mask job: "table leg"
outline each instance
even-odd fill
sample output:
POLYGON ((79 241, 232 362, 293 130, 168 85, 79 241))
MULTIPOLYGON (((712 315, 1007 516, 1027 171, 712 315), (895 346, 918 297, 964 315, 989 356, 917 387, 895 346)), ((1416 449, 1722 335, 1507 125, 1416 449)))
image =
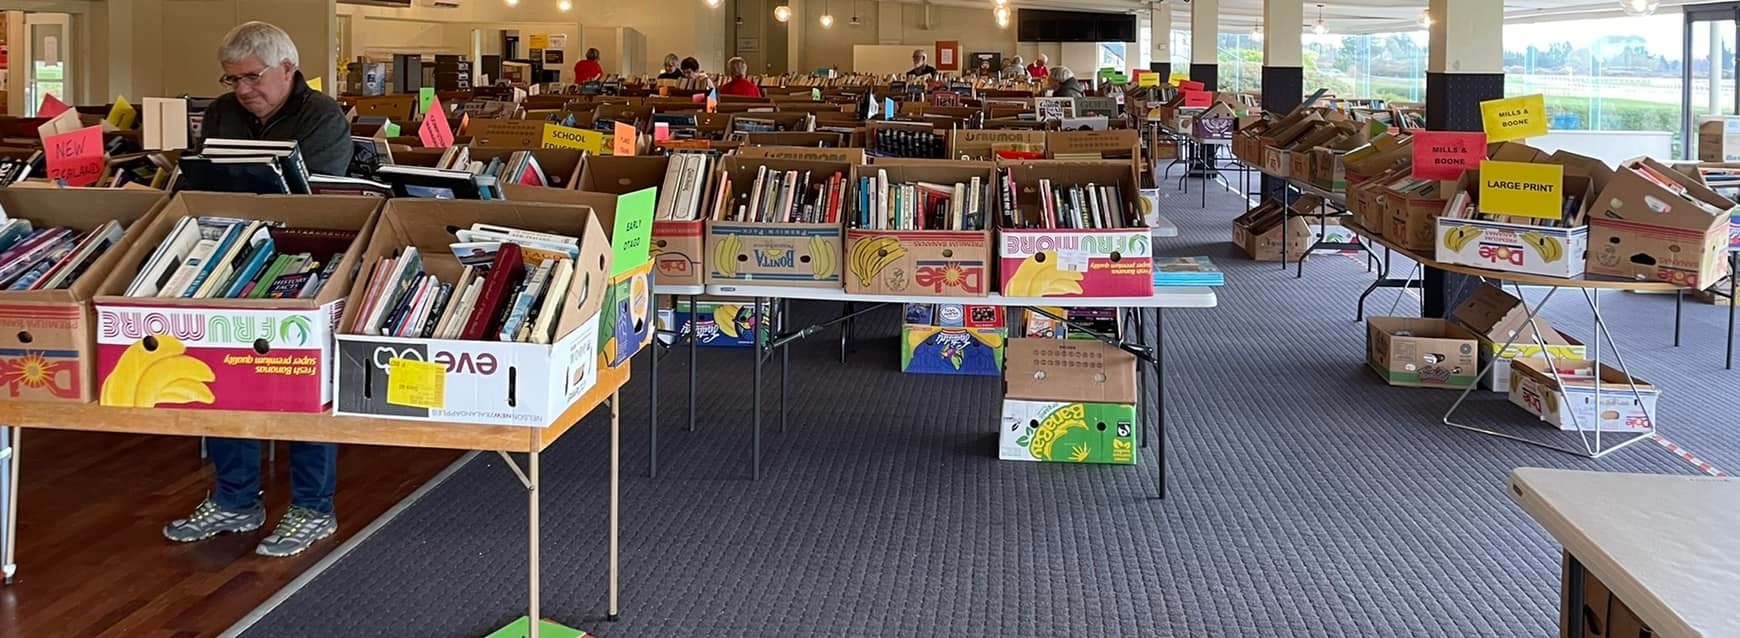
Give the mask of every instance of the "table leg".
MULTIPOLYGON (((620 495, 620 389, 612 392, 610 403, 611 409, 610 446, 609 493, 608 607, 606 617, 610 622, 619 619, 620 572, 619 567, 620 495)), ((534 476, 536 476, 536 453, 534 453, 532 465, 534 476)))
MULTIPOLYGON (((658 466, 657 432, 659 427, 658 410, 658 374, 661 342, 658 338, 656 325, 658 306, 658 295, 651 295, 653 301, 651 318, 655 322, 653 343, 646 349, 650 355, 649 370, 649 425, 648 429, 649 445, 649 478, 656 478, 658 466)), ((675 315, 675 304, 673 300, 673 318, 675 315)), ((694 317, 691 313, 691 324, 694 317)))
MULTIPOLYGON (((789 348, 781 347, 779 408, 780 412, 780 432, 784 433, 787 429, 787 406, 789 359, 789 348)), ((780 300, 777 304, 777 313, 778 319, 775 334, 784 334, 787 326, 787 314, 789 310, 789 300, 780 300)))
MULTIPOLYGON (((528 602, 529 638, 538 638, 542 621, 540 610, 540 539, 539 484, 540 480, 539 457, 540 431, 536 428, 528 428, 530 443, 528 450, 528 465, 525 478, 528 502, 528 567, 529 587, 528 602)), ((618 406, 613 397, 611 409, 614 416, 618 406)), ((614 479, 614 445, 612 471, 614 479)))
POLYGON ((764 331, 767 327, 764 315, 762 314, 763 298, 757 297, 753 300, 755 316, 753 356, 752 394, 753 398, 752 431, 752 480, 758 480, 761 453, 760 440, 762 401, 761 377, 765 343, 764 331))
POLYGON ((0 572, 4 577, 5 584, 12 584, 16 575, 17 517, 19 486, 20 445, 23 428, 0 426, 0 455, 5 463, 5 468, 0 471, 0 481, 5 482, 0 487, 0 506, 4 519, 4 536, 0 540, 0 572))
POLYGON ((1684 295, 1684 289, 1678 289, 1675 294, 1674 334, 1673 343, 1673 347, 1680 347, 1681 341, 1683 309, 1684 295))
POLYGON ((1730 271, 1728 293, 1728 312, 1727 343, 1725 369, 1733 369, 1734 331, 1737 304, 1735 300, 1737 278, 1740 279, 1740 253, 1730 252, 1729 257, 1730 271))
MULTIPOLYGON (((853 332, 854 319, 848 319, 841 324, 841 329, 839 355, 839 359, 841 363, 845 363, 847 355, 849 340, 853 332)), ((850 316, 854 309, 854 304, 851 302, 845 302, 845 313, 850 316)))
POLYGON ((1283 196, 1282 200, 1283 210, 1283 239, 1280 257, 1281 268, 1284 272, 1287 268, 1287 258, 1286 251, 1290 245, 1290 225, 1292 193, 1289 183, 1283 182, 1281 187, 1283 196))
POLYGON ((1156 385, 1155 418, 1157 432, 1155 438, 1158 498, 1164 499, 1167 493, 1166 470, 1166 421, 1164 375, 1165 371, 1164 354, 1163 309, 1156 307, 1154 311, 1154 336, 1153 351, 1156 385))
MULTIPOLYGON (((1133 328, 1139 344, 1143 346, 1148 346, 1146 321, 1143 315, 1143 309, 1137 308, 1129 311, 1133 318, 1133 328)), ((1146 449, 1152 436, 1150 415, 1145 405, 1139 405, 1140 419, 1140 446, 1146 449)), ((1148 376, 1144 371, 1139 378, 1139 403, 1145 402, 1148 385, 1148 376)))
POLYGON ((695 327, 697 323, 697 307, 695 295, 688 295, 688 301, 690 322, 688 332, 689 368, 688 399, 688 423, 690 432, 694 432, 696 428, 697 361, 698 337, 695 327))

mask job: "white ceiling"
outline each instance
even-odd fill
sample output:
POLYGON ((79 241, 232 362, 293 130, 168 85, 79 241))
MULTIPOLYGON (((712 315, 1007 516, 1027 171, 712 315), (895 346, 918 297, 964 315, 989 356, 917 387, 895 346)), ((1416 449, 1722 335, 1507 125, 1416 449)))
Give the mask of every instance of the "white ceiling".
MULTIPOLYGON (((1360 33, 1418 30, 1418 18, 1428 5, 1427 0, 1325 0, 1322 13, 1332 33, 1360 33)), ((1505 0, 1506 22, 1515 22, 1620 16, 1619 0, 1505 0)), ((1012 0, 1016 7, 1091 11, 1141 11, 1156 3, 1145 0, 1012 0)), ((1261 17, 1264 0, 1220 0, 1220 23, 1223 29, 1250 30, 1261 17)), ((1188 30, 1190 6, 1186 0, 1159 0, 1173 7, 1175 28, 1188 30)), ((1677 13, 1680 5, 1705 3, 1713 0, 1661 0, 1661 13, 1677 13)), ((991 0, 932 0, 933 3, 963 6, 988 6, 991 0)), ((1305 28, 1317 20, 1316 0, 1297 0, 1305 4, 1305 28)))

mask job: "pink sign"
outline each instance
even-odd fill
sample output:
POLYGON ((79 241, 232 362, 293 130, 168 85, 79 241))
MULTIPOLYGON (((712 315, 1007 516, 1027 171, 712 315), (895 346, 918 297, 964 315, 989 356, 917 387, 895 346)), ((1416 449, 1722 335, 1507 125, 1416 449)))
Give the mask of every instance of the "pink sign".
POLYGON ((1477 168, 1486 157, 1486 134, 1481 132, 1456 132, 1416 131, 1412 136, 1412 176, 1417 179, 1440 180, 1459 180, 1465 170, 1477 168))
POLYGON ((71 108, 50 93, 45 93, 42 101, 37 110, 37 117, 41 117, 52 118, 71 108))
POLYGON ((91 186, 97 183, 101 175, 104 163, 104 149, 101 126, 92 126, 67 133, 52 136, 44 140, 44 151, 46 155, 46 176, 50 181, 63 180, 69 186, 91 186))
POLYGON ((425 115, 418 132, 419 138, 424 146, 430 148, 444 148, 452 146, 454 137, 446 116, 446 112, 437 98, 432 101, 430 110, 425 115))
POLYGON ((1206 88, 1203 83, 1194 81, 1180 81, 1178 88, 1183 91, 1202 91, 1206 88))
POLYGON ((1188 107, 1209 107, 1212 103, 1212 94, 1206 91, 1194 90, 1183 90, 1184 100, 1183 106, 1188 107))

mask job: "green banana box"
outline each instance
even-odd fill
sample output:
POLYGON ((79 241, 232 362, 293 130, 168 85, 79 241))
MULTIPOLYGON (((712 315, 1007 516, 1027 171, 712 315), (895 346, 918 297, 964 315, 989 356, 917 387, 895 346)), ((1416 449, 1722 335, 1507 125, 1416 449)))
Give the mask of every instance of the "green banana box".
POLYGON ((1569 278, 1579 277, 1584 273, 1588 248, 1589 226, 1585 225, 1572 228, 1558 228, 1522 225, 1471 219, 1441 218, 1436 219, 1435 259, 1440 262, 1465 265, 1492 270, 1569 278))
POLYGON ((1135 465, 1138 439, 1137 405, 1128 404, 1049 402, 1005 399, 999 429, 999 458, 1004 460, 1135 465))

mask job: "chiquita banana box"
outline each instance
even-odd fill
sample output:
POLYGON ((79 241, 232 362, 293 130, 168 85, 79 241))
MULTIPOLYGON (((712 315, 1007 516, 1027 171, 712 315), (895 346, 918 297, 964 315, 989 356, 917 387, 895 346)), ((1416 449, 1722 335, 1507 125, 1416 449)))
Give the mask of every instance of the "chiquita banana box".
POLYGON ((344 302, 334 301, 313 310, 219 308, 101 303, 96 307, 97 375, 101 405, 120 407, 161 407, 255 411, 320 412, 331 400, 332 333, 344 302))
POLYGON ((1041 461, 1075 463, 1134 464, 1136 459, 1137 431, 1136 406, 1129 404, 1079 403, 1046 402, 1006 399, 1003 406, 999 440, 999 458, 1006 460, 1041 461))
POLYGON ((707 281, 711 284, 749 284, 838 288, 842 285, 839 261, 842 239, 842 228, 836 224, 769 224, 709 222, 706 254, 710 265, 707 281))
POLYGON ((1568 278, 1581 276, 1585 270, 1589 231, 1588 225, 1566 228, 1521 225, 1472 219, 1441 218, 1437 219, 1435 257, 1438 261, 1500 271, 1525 273, 1568 278))
POLYGON ((1153 294, 1151 239, 1147 228, 1106 230, 1003 230, 999 239, 1001 294, 1006 297, 1147 297, 1153 294))

